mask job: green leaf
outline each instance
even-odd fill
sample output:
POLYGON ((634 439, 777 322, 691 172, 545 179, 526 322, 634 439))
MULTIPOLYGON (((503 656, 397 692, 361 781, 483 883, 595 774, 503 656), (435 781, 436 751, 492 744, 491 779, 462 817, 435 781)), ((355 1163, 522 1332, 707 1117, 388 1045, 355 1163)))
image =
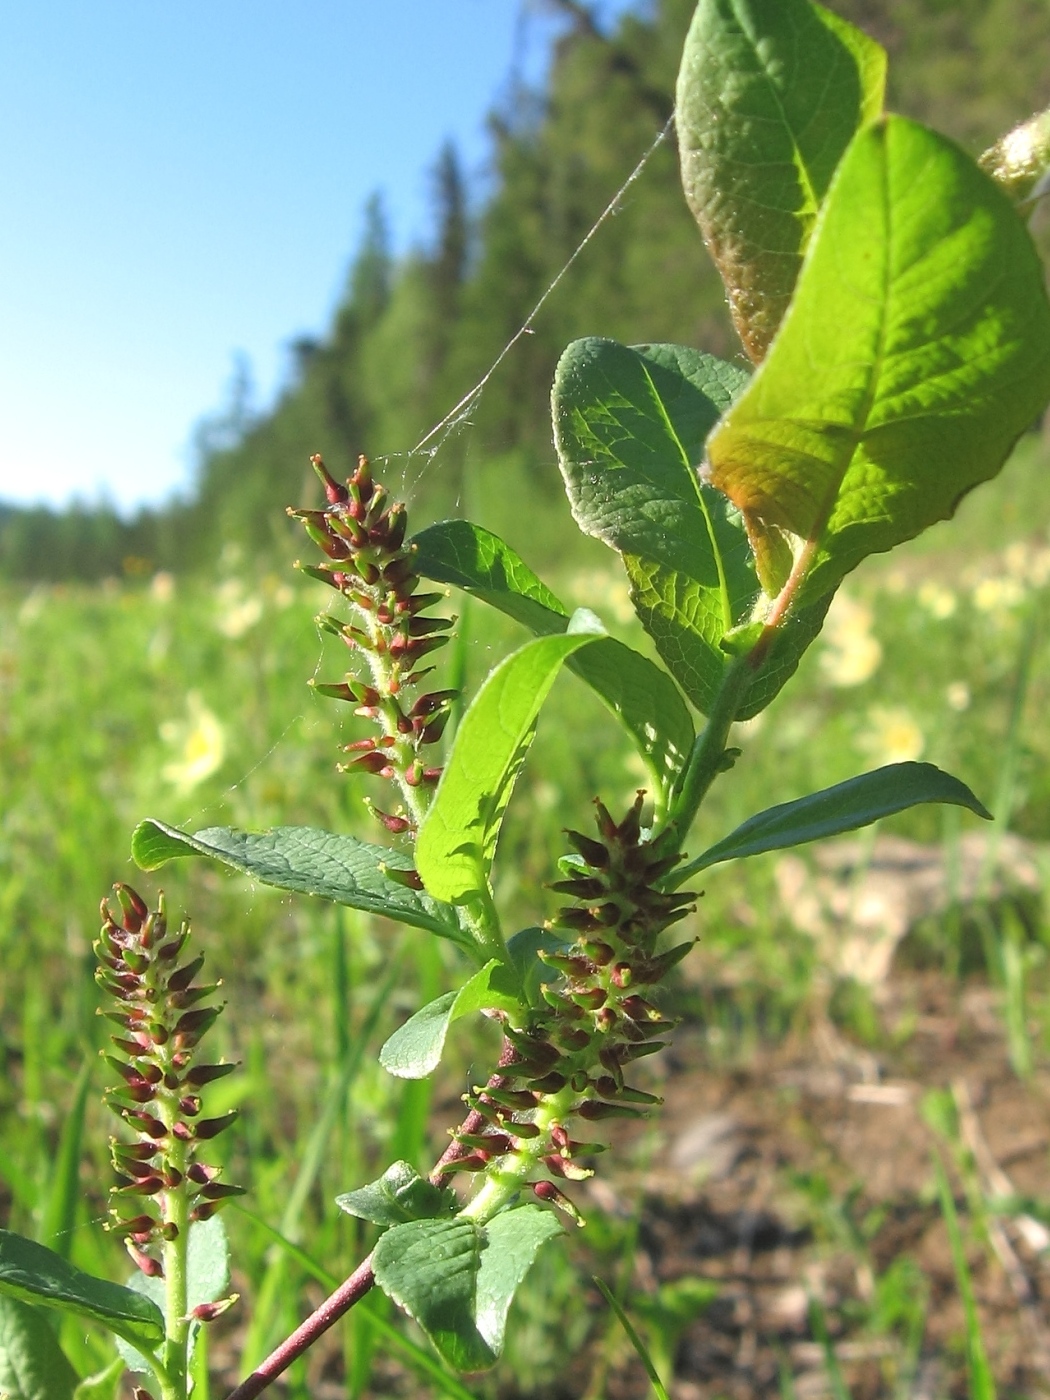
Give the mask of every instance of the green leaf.
POLYGON ((595 691, 632 737, 658 788, 666 795, 688 759, 695 737, 689 711, 675 682, 658 665, 615 638, 603 638, 568 659, 567 666, 595 691))
POLYGON ((945 138, 903 118, 891 117, 859 133, 848 150, 825 202, 790 310, 764 364, 707 442, 711 482, 742 508, 767 592, 780 590, 793 553, 804 576, 798 596, 809 603, 828 592, 866 555, 890 548, 950 514, 966 491, 997 472, 1020 432, 1034 420, 1050 396, 1050 316, 1040 264, 1027 233, 1007 199, 967 156, 945 138))
POLYGON ((80 1381, 75 1390, 73 1400, 117 1400, 121 1387, 125 1366, 122 1358, 117 1356, 105 1367, 80 1381))
POLYGON ((514 1012, 523 1011, 514 969, 492 959, 458 990, 444 994, 416 1012, 386 1041, 380 1052, 380 1062, 390 1074, 407 1079, 423 1078, 432 1073, 440 1061, 448 1031, 452 1022, 475 1011, 494 1008, 514 1012))
POLYGON ((418 1220, 449 1216, 455 1211, 457 1203, 454 1193, 446 1187, 439 1187, 422 1177, 406 1161, 397 1161, 388 1168, 381 1178, 363 1187, 336 1197, 336 1205, 349 1215, 383 1227, 418 1220))
POLYGON ((809 0, 700 0, 687 37, 677 86, 676 121, 685 195, 725 284, 736 327, 752 360, 761 361, 788 305, 822 200, 841 157, 857 128, 880 116, 887 60, 879 45, 841 19, 809 0))
POLYGON ((0 1230, 0 1292, 29 1303, 55 1308, 99 1321, 115 1334, 151 1350, 165 1338, 163 1315, 154 1304, 128 1289, 84 1273, 44 1246, 11 1232, 0 1230))
POLYGON ((415 548, 414 568, 425 578, 456 586, 500 610, 539 636, 563 632, 569 617, 561 602, 503 540, 483 528, 465 520, 447 520, 429 527, 413 537, 411 543, 415 548))
POLYGON ((0 1295, 0 1393, 8 1400, 71 1400, 78 1383, 77 1375, 60 1347, 54 1332, 41 1311, 11 1297, 0 1295))
MULTIPOLYGON (((690 701, 703 713, 709 713, 733 654, 725 633, 721 635, 699 585, 689 577, 633 556, 624 560, 632 587, 632 598, 641 621, 690 701)), ((743 720, 753 717, 770 703, 797 668, 802 655, 820 631, 833 595, 829 594, 815 603, 799 609, 781 625, 745 696, 736 718, 743 720)))
POLYGON ((562 1225, 552 1212, 535 1205, 523 1205, 497 1214, 484 1228, 485 1243, 477 1279, 475 1308, 478 1331, 497 1358, 502 1350, 507 1316, 515 1293, 531 1267, 540 1248, 547 1240, 564 1233, 562 1225))
POLYGON ((929 763, 906 762, 889 765, 796 800, 776 806, 754 816, 675 874, 676 884, 715 864, 789 847, 851 831, 918 805, 932 802, 962 806, 990 821, 991 815, 965 784, 929 763))
POLYGON ((571 343, 557 366, 552 398, 556 445, 572 513, 580 528, 621 553, 658 561, 697 580, 715 595, 714 607, 727 618, 749 603, 757 590, 738 525, 726 521, 724 500, 701 483, 697 474, 707 435, 748 381, 745 371, 688 347, 661 345, 627 347, 607 339, 589 338, 571 343))
POLYGON ((461 1216, 449 1221, 417 1221, 391 1227, 380 1239, 372 1256, 377 1284, 421 1326, 444 1360, 460 1372, 482 1371, 494 1365, 502 1348, 507 1314, 516 1291, 543 1243, 562 1229, 552 1212, 528 1204, 499 1214, 484 1228, 461 1216))
POLYGON ((455 904, 465 903, 485 890, 502 819, 515 781, 531 741, 538 713, 564 661, 576 650, 594 641, 594 634, 580 633, 539 638, 527 644, 502 662, 486 679, 459 727, 449 760, 417 839, 416 866, 431 897, 455 904))
POLYGON ((427 930, 461 943, 468 941, 451 916, 425 894, 407 888, 386 876, 385 870, 412 870, 411 855, 338 834, 308 827, 279 827, 257 835, 230 828, 208 828, 192 835, 150 818, 136 828, 132 838, 132 856, 143 870, 153 870, 172 859, 193 855, 208 856, 265 884, 312 895, 427 930))
POLYGON ((574 518, 583 530, 623 554, 639 615, 669 667, 694 703, 705 710, 720 684, 728 660, 718 645, 724 635, 748 616, 759 591, 748 542, 737 512, 727 509, 726 498, 701 482, 698 473, 707 434, 747 382, 742 370, 683 346, 628 347, 593 337, 568 346, 556 371, 553 400, 556 447, 574 518), (667 617, 686 639, 685 652, 671 640, 663 621, 667 617))
MULTIPOLYGON (((569 947, 568 942, 548 929, 532 926, 518 931, 507 940, 507 950, 518 977, 518 981, 528 1005, 536 1007, 543 1005, 540 989, 545 984, 557 981, 562 974, 539 957, 539 952, 565 953, 569 947)), ((578 868, 572 871, 573 876, 578 873, 578 868)))
POLYGON ((191 1309, 201 1303, 220 1301, 225 1296, 230 1286, 229 1244, 222 1218, 216 1215, 205 1221, 196 1221, 191 1224, 187 1254, 187 1283, 188 1305, 191 1309))
MULTIPOLYGON (((605 638, 569 658, 567 666, 595 691, 626 728, 662 789, 668 788, 684 766, 695 737, 689 713, 674 682, 647 658, 613 638, 605 638)), ((413 538, 417 549, 415 567, 427 578, 452 584, 490 604, 540 636, 564 633, 570 617, 564 607, 510 547, 492 533, 468 522, 455 520, 434 525, 413 538)))
MULTIPOLYGON (((707 714, 731 661, 722 644, 727 634, 749 619, 760 590, 743 521, 721 493, 702 483, 697 472, 708 432, 748 382, 744 371, 689 348, 664 345, 631 348, 597 338, 574 342, 562 356, 553 389, 556 440, 567 492, 579 525, 622 553, 637 613, 663 659, 691 702, 707 714)), ((801 610, 777 637, 752 685, 739 718, 754 716, 774 698, 821 627, 827 601, 810 611, 801 610)), ((583 652, 577 662, 589 665, 595 653, 583 652)))
MULTIPOLYGON (((199 1304, 220 1301, 230 1286, 229 1249, 225 1228, 220 1218, 216 1216, 206 1221, 199 1221, 191 1223, 187 1253, 187 1307, 191 1310, 199 1304)), ((127 1286, 130 1291, 154 1303, 163 1314, 166 1304, 165 1280, 136 1272, 130 1278, 127 1286)), ((152 1369, 146 1357, 125 1339, 117 1337, 117 1347, 126 1365, 131 1371, 142 1372, 152 1369)), ((201 1324, 195 1320, 191 1325, 188 1354, 192 1357, 201 1324)))

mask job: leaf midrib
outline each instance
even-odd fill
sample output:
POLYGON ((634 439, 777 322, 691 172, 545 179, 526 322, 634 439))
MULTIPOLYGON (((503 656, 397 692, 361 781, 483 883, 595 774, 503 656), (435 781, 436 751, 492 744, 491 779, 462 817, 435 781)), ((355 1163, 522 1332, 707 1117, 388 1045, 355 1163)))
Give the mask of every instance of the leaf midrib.
POLYGON ((728 584, 714 526, 702 492, 700 482, 678 433, 657 390, 644 357, 640 357, 643 372, 654 403, 657 407, 668 432, 679 452, 683 467, 692 487, 706 527, 719 579, 719 592, 725 632, 730 630, 734 624, 729 597, 728 584))
POLYGON ((885 234, 883 245, 881 297, 879 303, 879 321, 875 350, 871 364, 867 387, 853 423, 846 430, 844 438, 850 445, 836 479, 831 483, 807 537, 807 544, 816 546, 826 526, 858 449, 869 430, 872 412, 878 397, 878 390, 886 358, 889 323, 889 304, 893 281, 891 270, 894 237, 892 204, 889 188, 890 165, 888 145, 889 127, 883 122, 881 149, 881 188, 885 234))
POLYGON ((820 207, 820 201, 817 197, 801 149, 777 88, 759 54, 756 40, 741 12, 742 0, 732 0, 733 12, 742 34, 748 43, 754 56, 756 67, 764 79, 782 120, 783 126, 789 135, 795 156, 794 167, 799 176, 803 191, 808 203, 807 217, 814 219, 820 207))

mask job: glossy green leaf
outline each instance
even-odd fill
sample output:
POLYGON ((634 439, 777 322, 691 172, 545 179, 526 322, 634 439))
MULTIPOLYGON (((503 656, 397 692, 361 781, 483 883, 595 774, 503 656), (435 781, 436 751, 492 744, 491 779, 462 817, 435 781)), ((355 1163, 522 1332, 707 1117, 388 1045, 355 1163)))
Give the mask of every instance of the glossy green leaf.
POLYGON ((422 1008, 411 1017, 386 1041, 380 1052, 380 1062, 389 1073, 405 1079, 421 1079, 432 1073, 440 1061, 449 1027, 457 1019, 482 1009, 499 1009, 517 1013, 523 1009, 518 990, 517 976, 513 967, 491 960, 468 980, 459 990, 447 993, 422 1008))
POLYGON ((884 51, 870 38, 810 0, 700 0, 688 33, 677 86, 676 121, 685 195, 725 284, 736 327, 752 360, 761 361, 787 308, 819 209, 838 162, 857 129, 881 113, 886 63, 884 51))
POLYGON ((57 1338, 42 1310, 0 1294, 0 1394, 7 1400, 71 1400, 78 1383, 78 1377, 59 1345, 57 1338))
MULTIPOLYGON (((667 789, 681 770, 693 745, 694 733, 688 710, 671 678, 647 658, 613 638, 605 638, 569 658, 567 666, 594 690, 625 727, 662 788, 667 789)), ((510 547, 493 534, 469 522, 456 520, 439 523, 415 536, 416 567, 424 577, 454 585, 479 598, 542 636, 564 632, 570 618, 563 606, 510 547)))
POLYGON ((594 633, 573 633, 533 640, 507 658, 489 675, 464 717, 430 809, 417 837, 416 866, 431 897, 455 904, 467 902, 486 886, 502 819, 517 776, 532 739, 537 715, 564 661, 578 649, 594 641, 594 633))
POLYGON ((965 784, 929 763, 906 762, 889 765, 791 802, 780 804, 750 818, 729 835, 674 874, 676 884, 715 864, 794 846, 854 830, 917 805, 931 802, 963 806, 986 820, 992 816, 965 784))
POLYGON ((766 361, 707 442, 711 480, 743 510, 767 592, 777 592, 786 578, 785 538, 799 559, 800 599, 811 602, 828 592, 865 556, 897 544, 950 514, 966 491, 997 472, 1020 432, 1034 420, 1050 396, 1050 316, 1041 267, 1027 232, 1002 192, 949 140, 904 118, 891 117, 862 131, 848 149, 826 200, 790 309, 766 361))
POLYGON ((417 1221, 391 1227, 380 1239, 372 1256, 377 1284, 420 1325, 445 1361, 460 1372, 484 1371, 494 1364, 502 1350, 507 1314, 515 1293, 543 1243, 562 1229, 551 1212, 530 1204, 500 1213, 484 1228, 461 1216, 448 1221, 417 1221))
POLYGON ((0 1292, 27 1303, 54 1308, 89 1318, 104 1325, 117 1335, 152 1349, 164 1339, 163 1315, 153 1303, 128 1289, 84 1273, 44 1246, 11 1232, 0 1230, 0 1292))
POLYGON ((412 859, 407 853, 363 842, 353 837, 307 827, 279 827, 257 835, 230 828, 209 828, 191 835, 151 818, 137 826, 132 839, 132 855, 142 870, 153 870, 172 859, 195 855, 208 856, 265 884, 315 896, 427 930, 461 943, 468 941, 451 916, 424 893, 413 891, 387 877, 385 870, 412 870, 412 859))
POLYGON ((352 1216, 383 1227, 418 1220, 450 1216, 456 1208, 456 1197, 449 1188, 437 1186, 424 1178, 406 1161, 396 1161, 386 1170, 382 1177, 361 1188, 338 1196, 336 1202, 340 1209, 352 1216))

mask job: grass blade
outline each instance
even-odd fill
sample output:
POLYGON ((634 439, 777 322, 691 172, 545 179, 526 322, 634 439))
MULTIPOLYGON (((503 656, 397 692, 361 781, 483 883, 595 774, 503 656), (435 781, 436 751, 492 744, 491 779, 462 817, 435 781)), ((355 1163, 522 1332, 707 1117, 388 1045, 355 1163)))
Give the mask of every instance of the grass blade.
POLYGON ((823 1351, 826 1370, 833 1400, 851 1400, 848 1388, 843 1377, 840 1365, 827 1329, 825 1313, 821 1302, 815 1297, 811 1295, 809 1312, 812 1330, 823 1351))
POLYGON ((940 1155, 934 1153, 934 1166, 938 1196, 948 1235, 958 1287, 964 1310, 970 1400, 996 1400, 996 1388, 984 1348, 971 1277, 966 1258, 963 1238, 947 1173, 940 1155))
POLYGON ((648 1351, 621 1304, 601 1279, 594 1277, 594 1282, 616 1315, 641 1362, 651 1383, 657 1400, 669 1400, 668 1392, 657 1372, 648 1351))
POLYGON ((83 1063, 74 1088, 73 1099, 64 1121, 56 1152, 55 1161, 40 1228, 40 1242, 65 1259, 69 1259, 79 1194, 79 1169, 86 1107, 92 1072, 96 1061, 93 1055, 83 1063))

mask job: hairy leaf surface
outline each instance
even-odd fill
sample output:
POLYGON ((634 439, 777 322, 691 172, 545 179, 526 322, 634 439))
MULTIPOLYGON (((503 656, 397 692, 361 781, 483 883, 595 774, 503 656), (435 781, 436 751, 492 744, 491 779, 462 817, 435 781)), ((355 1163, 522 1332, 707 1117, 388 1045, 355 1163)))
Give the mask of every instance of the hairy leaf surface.
POLYGON ((507 1314, 514 1295, 544 1242, 562 1230, 552 1213, 532 1204, 504 1211, 483 1227, 462 1216, 449 1220, 415 1221, 391 1227, 380 1239, 372 1256, 377 1284, 422 1327, 445 1361, 462 1372, 486 1370, 495 1364, 502 1349, 507 1314))
POLYGON ((677 87, 676 120, 685 195, 726 286, 734 321, 748 354, 757 362, 764 356, 789 303, 817 214, 838 162, 858 127, 881 114, 887 59, 876 42, 811 0, 700 0, 687 37, 677 87))
MULTIPOLYGON (((557 442, 563 478, 579 526, 622 553, 637 613, 679 686, 702 713, 708 712, 731 660, 721 645, 727 633, 748 619, 760 591, 750 547, 740 514, 728 506, 724 495, 701 482, 698 473, 707 434, 748 382, 743 370, 686 347, 662 345, 631 348, 595 338, 576 342, 564 354, 557 370, 553 400, 557 442)), ((755 678, 739 717, 755 715, 774 698, 821 627, 827 602, 801 611, 781 633, 755 678)))
POLYGON ((208 828, 191 835, 151 818, 137 826, 132 838, 132 855, 142 870, 153 870, 172 859, 195 855, 208 856, 265 884, 315 896, 386 917, 464 943, 468 941, 451 916, 424 893, 405 888, 385 874, 386 870, 412 870, 409 854, 364 842, 350 836, 307 827, 279 827, 264 833, 248 833, 231 828, 208 828))
POLYGON ((436 1186, 424 1178, 406 1161, 396 1161, 387 1169, 382 1177, 358 1189, 338 1196, 336 1202, 340 1209, 352 1216, 383 1227, 415 1220, 436 1218, 451 1215, 457 1207, 456 1197, 449 1188, 436 1186))

